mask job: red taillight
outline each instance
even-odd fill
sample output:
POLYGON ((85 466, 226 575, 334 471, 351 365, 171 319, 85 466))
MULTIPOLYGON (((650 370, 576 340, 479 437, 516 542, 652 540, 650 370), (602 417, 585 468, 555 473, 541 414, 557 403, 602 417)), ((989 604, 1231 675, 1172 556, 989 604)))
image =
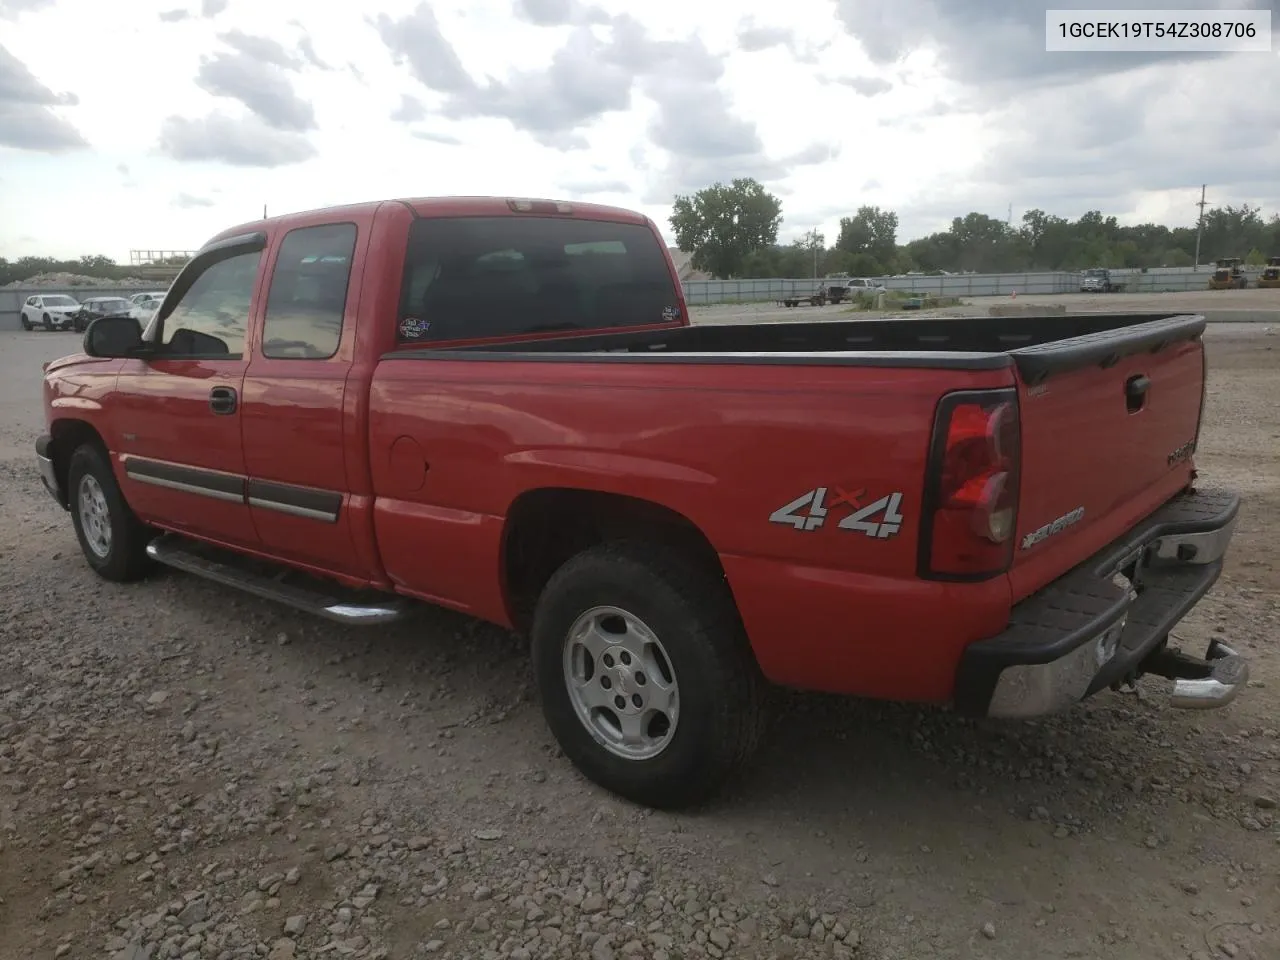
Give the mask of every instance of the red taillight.
POLYGON ((1009 569, 1013 554, 1019 487, 1020 431, 1016 389, 955 392, 944 396, 938 408, 930 454, 921 531, 920 576, 933 579, 979 580, 1000 574, 1009 569))

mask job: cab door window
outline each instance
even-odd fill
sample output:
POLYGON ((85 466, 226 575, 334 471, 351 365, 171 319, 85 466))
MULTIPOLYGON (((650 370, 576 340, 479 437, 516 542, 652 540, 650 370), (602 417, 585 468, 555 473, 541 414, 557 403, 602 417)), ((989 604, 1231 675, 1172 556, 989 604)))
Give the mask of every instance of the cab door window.
POLYGON ((325 359, 335 356, 339 346, 358 227, 351 222, 298 228, 289 232, 280 245, 268 295, 262 342, 263 357, 281 359, 325 359))

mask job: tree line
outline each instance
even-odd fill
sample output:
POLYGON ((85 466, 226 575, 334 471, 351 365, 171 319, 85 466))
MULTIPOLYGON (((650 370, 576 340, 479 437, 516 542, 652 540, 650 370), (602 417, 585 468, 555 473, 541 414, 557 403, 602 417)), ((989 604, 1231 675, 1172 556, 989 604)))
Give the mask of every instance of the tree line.
MULTIPOLYGON (((1126 268, 1191 266, 1195 262, 1197 225, 1173 227, 1151 223, 1122 227, 1115 218, 1093 210, 1073 221, 1033 208, 1014 224, 975 211, 954 219, 947 230, 901 244, 898 239, 899 218, 893 211, 866 204, 840 220, 839 233, 830 246, 822 232, 813 229, 788 245, 776 242, 782 219, 782 202, 754 180, 745 178, 712 185, 691 195, 675 197, 670 223, 680 250, 692 254, 691 266, 719 278, 803 277, 842 274, 872 277, 919 272, 929 274, 956 272, 1000 273, 1045 270, 1077 271, 1093 267, 1126 268)), ((1210 264, 1217 258, 1238 257, 1255 266, 1280 253, 1280 213, 1265 217, 1259 208, 1247 204, 1206 210, 1200 240, 1200 264, 1210 264)))
MULTIPOLYGON (((839 233, 830 246, 821 232, 813 229, 787 245, 776 242, 782 219, 782 202, 753 179, 743 178, 715 184, 688 196, 676 196, 669 222, 681 251, 693 253, 691 266, 719 278, 803 277, 842 274, 870 277, 911 273, 973 272, 992 273, 1043 270, 1081 270, 1091 267, 1130 268, 1193 265, 1196 247, 1196 225, 1173 227, 1151 223, 1122 227, 1115 218, 1093 210, 1073 221, 1036 209, 1025 212, 1016 225, 975 211, 953 219, 949 229, 900 245, 896 212, 865 204, 839 222, 839 233)), ((1204 215, 1200 252, 1202 265, 1223 257, 1238 257, 1255 266, 1280 253, 1280 213, 1265 217, 1259 208, 1247 204, 1210 209, 1204 215)), ((10 261, 0 257, 0 286, 44 273, 65 272, 109 280, 129 278, 131 268, 99 254, 68 260, 29 256, 10 261)))

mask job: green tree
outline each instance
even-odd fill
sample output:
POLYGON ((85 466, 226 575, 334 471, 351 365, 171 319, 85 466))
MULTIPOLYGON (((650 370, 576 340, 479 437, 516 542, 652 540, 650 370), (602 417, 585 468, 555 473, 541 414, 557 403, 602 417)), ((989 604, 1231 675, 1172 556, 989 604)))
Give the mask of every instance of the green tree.
POLYGON ((775 245, 781 220, 781 202, 752 178, 737 178, 727 185, 718 182, 690 196, 676 196, 670 221, 680 251, 693 253, 691 265, 720 279, 741 276, 750 255, 775 245))
POLYGON ((882 269, 890 269, 897 254, 897 231, 899 223, 897 214, 893 211, 883 210, 877 206, 861 206, 853 217, 841 218, 839 236, 836 242, 836 248, 852 254, 867 254, 880 264, 882 269))
POLYGON ((959 269, 987 273, 1007 269, 1015 238, 1005 221, 996 219, 981 213, 971 212, 964 217, 954 219, 950 231, 954 239, 955 248, 959 254, 959 269))

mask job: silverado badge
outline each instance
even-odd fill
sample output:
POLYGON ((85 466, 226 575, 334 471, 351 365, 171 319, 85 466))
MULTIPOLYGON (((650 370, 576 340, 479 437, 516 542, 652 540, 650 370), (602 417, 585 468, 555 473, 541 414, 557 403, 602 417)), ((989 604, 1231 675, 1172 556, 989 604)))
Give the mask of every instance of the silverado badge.
POLYGON ((1168 466, 1173 466, 1190 458, 1195 451, 1196 441, 1193 439, 1183 444, 1176 448, 1168 455, 1167 460, 1168 466))
POLYGON ((1021 549, 1026 550, 1038 544, 1044 540, 1079 522, 1084 516, 1084 507, 1080 506, 1025 535, 1021 543, 1021 549))

